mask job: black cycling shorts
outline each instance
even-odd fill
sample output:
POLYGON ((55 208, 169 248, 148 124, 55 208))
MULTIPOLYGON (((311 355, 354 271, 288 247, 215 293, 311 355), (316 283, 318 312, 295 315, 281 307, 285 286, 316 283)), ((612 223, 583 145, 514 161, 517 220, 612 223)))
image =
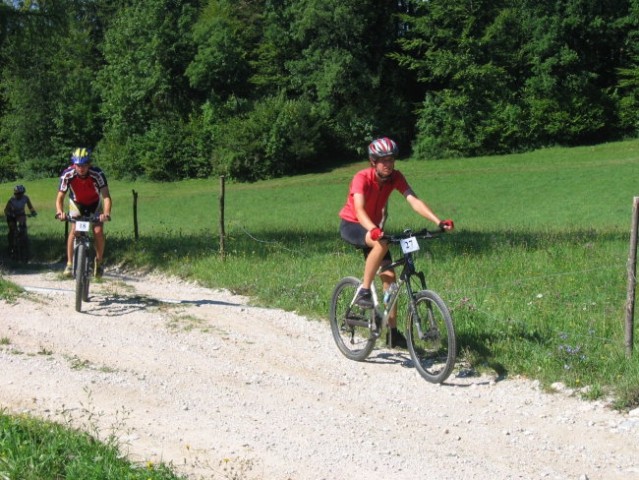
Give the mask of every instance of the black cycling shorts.
MULTIPOLYGON (((340 225, 340 234, 343 240, 359 249, 363 251, 365 258, 367 257, 371 249, 366 243, 365 239, 367 231, 362 225, 356 222, 350 222, 342 219, 340 225)), ((392 262, 392 257, 389 249, 383 259, 383 261, 392 262)))
POLYGON ((69 206, 69 211, 72 216, 76 216, 79 214, 83 216, 93 216, 93 215, 101 212, 102 207, 102 203, 101 198, 99 201, 88 205, 80 204, 71 200, 70 199, 69 206))

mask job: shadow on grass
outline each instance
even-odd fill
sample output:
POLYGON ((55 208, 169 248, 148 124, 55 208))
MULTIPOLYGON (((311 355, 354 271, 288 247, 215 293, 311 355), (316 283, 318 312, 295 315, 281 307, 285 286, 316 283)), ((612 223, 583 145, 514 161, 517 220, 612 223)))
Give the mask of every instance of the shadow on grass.
MULTIPOLYGON (((434 252, 436 259, 464 255, 486 255, 510 249, 529 251, 541 250, 560 245, 588 246, 596 242, 627 242, 627 232, 583 230, 560 232, 531 232, 509 231, 479 232, 461 230, 429 242, 422 242, 422 250, 434 252)), ((346 254, 357 251, 341 239, 336 227, 335 232, 318 232, 272 231, 254 233, 244 232, 236 232, 227 236, 224 241, 226 258, 231 259, 235 257, 265 259, 275 255, 303 256, 314 255, 334 255, 341 252, 346 254)), ((168 259, 191 257, 221 257, 219 238, 200 233, 196 234, 165 234, 155 237, 142 237, 137 241, 115 236, 109 237, 107 245, 107 262, 117 258, 134 262, 140 260, 155 266, 163 263, 168 259)), ((396 257, 399 253, 396 249, 392 252, 396 257)))
POLYGON ((463 324, 458 324, 456 328, 457 334, 458 356, 463 356, 473 369, 483 370, 488 369, 494 371, 497 376, 497 381, 504 379, 508 376, 509 372, 506 366, 495 360, 501 355, 494 349, 509 350, 533 351, 540 349, 547 349, 552 342, 555 331, 540 332, 528 330, 523 326, 506 331, 506 324, 503 331, 499 330, 499 325, 492 325, 490 331, 485 331, 469 333, 465 332, 463 324), (522 348, 517 348, 514 344, 519 344, 522 348))
MULTIPOLYGON (((627 231, 611 231, 601 232, 589 229, 572 230, 563 232, 514 231, 472 231, 461 228, 453 233, 428 242, 422 242, 422 250, 431 250, 441 257, 464 255, 484 255, 509 249, 532 251, 544 249, 562 244, 586 246, 596 242, 628 242, 627 231)), ((106 261, 111 264, 130 263, 141 263, 153 268, 165 263, 167 259, 177 259, 187 257, 199 257, 220 256, 220 238, 207 232, 187 233, 165 231, 155 236, 143 235, 137 241, 121 234, 107 232, 106 261)), ((297 256, 318 255, 333 255, 340 252, 348 253, 356 250, 340 238, 336 221, 335 231, 314 231, 306 232, 286 230, 272 230, 253 232, 236 230, 224 239, 226 258, 241 257, 253 257, 261 259, 280 254, 297 256)), ((60 235, 38 235, 31 237, 31 258, 34 263, 64 262, 65 252, 64 238, 60 235)), ((0 263, 4 268, 37 269, 38 267, 17 264, 9 259, 5 244, 0 250, 0 263)))
POLYGON ((527 251, 542 250, 552 246, 562 245, 589 246, 596 242, 628 242, 628 234, 624 231, 608 231, 602 232, 591 229, 579 229, 562 232, 549 231, 545 232, 531 231, 489 231, 485 232, 462 230, 454 233, 441 244, 451 254, 482 255, 509 249, 515 249, 527 251))
POLYGON ((488 346, 494 343, 494 338, 488 334, 464 334, 457 332, 458 357, 463 353, 467 360, 470 360, 470 367, 474 370, 483 370, 487 368, 495 372, 497 381, 505 379, 508 375, 508 370, 504 365, 496 361, 494 351, 488 346))

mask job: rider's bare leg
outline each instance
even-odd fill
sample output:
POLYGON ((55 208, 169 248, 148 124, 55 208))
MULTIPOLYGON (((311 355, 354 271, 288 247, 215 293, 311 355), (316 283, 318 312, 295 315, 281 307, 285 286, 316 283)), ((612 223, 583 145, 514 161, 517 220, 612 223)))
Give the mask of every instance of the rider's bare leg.
POLYGON ((95 249, 96 253, 96 259, 99 264, 103 261, 103 257, 105 246, 105 240, 104 233, 102 225, 95 225, 93 230, 94 232, 95 249))
MULTIPOLYGON (((394 271, 388 270, 379 275, 382 281, 384 293, 388 289, 391 283, 395 282, 396 278, 394 271)), ((389 327, 394 328, 396 327, 397 315, 397 304, 396 302, 389 315, 388 322, 389 327)), ((389 262, 382 262, 385 264, 389 262)))
POLYGON ((70 230, 69 235, 67 241, 67 264, 71 264, 73 259, 73 252, 75 228, 75 224, 71 223, 70 224, 70 230))
POLYGON ((370 242, 371 250, 366 259, 364 271, 364 276, 362 284, 362 288, 370 288, 377 271, 383 260, 388 250, 388 244, 380 242, 370 242))

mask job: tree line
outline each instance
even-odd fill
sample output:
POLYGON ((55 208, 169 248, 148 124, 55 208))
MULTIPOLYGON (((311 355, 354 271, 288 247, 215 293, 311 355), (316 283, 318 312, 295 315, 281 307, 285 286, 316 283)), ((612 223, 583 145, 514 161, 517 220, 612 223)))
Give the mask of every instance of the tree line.
POLYGON ((243 182, 311 171, 365 156, 366 145, 374 136, 389 135, 399 142, 402 155, 425 159, 517 152, 552 145, 580 145, 636 136, 639 128, 639 0, 264 0, 1 0, 0 5, 0 180, 56 175, 67 164, 72 147, 91 146, 98 163, 115 178, 147 178, 160 181, 224 174, 243 182))

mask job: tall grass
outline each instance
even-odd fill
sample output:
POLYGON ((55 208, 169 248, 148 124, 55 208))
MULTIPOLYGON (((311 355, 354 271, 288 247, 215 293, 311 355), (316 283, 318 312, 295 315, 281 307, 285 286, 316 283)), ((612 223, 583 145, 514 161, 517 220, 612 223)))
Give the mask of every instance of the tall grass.
MULTIPOLYGON (((547 149, 525 154, 482 158, 397 162, 416 192, 441 216, 455 219, 457 230, 444 239, 424 246, 417 263, 427 274, 429 285, 450 303, 460 339, 460 355, 477 369, 492 369, 502 375, 519 374, 539 379, 546 385, 559 380, 573 387, 587 387, 591 398, 613 393, 620 408, 639 404, 639 361, 624 357, 624 306, 626 294, 626 270, 632 197, 638 193, 639 140, 590 147, 547 149)), ((344 275, 362 275, 362 256, 341 241, 338 234, 338 215, 354 172, 367 165, 363 162, 324 173, 245 184, 227 184, 225 201, 226 253, 223 259, 219 253, 219 179, 193 180, 169 184, 112 181, 113 220, 107 227, 107 263, 138 270, 157 270, 251 296, 257 304, 294 310, 318 320, 326 320, 332 287, 344 275), (140 240, 133 241, 132 189, 138 192, 140 240)), ((61 260, 63 249, 63 224, 53 220, 56 179, 28 183, 27 188, 41 215, 30 222, 35 256, 44 264, 61 260)), ((412 212, 400 195, 391 196, 389 231, 423 227, 426 223, 412 212)), ((10 185, 2 185, 8 198, 10 185)))

